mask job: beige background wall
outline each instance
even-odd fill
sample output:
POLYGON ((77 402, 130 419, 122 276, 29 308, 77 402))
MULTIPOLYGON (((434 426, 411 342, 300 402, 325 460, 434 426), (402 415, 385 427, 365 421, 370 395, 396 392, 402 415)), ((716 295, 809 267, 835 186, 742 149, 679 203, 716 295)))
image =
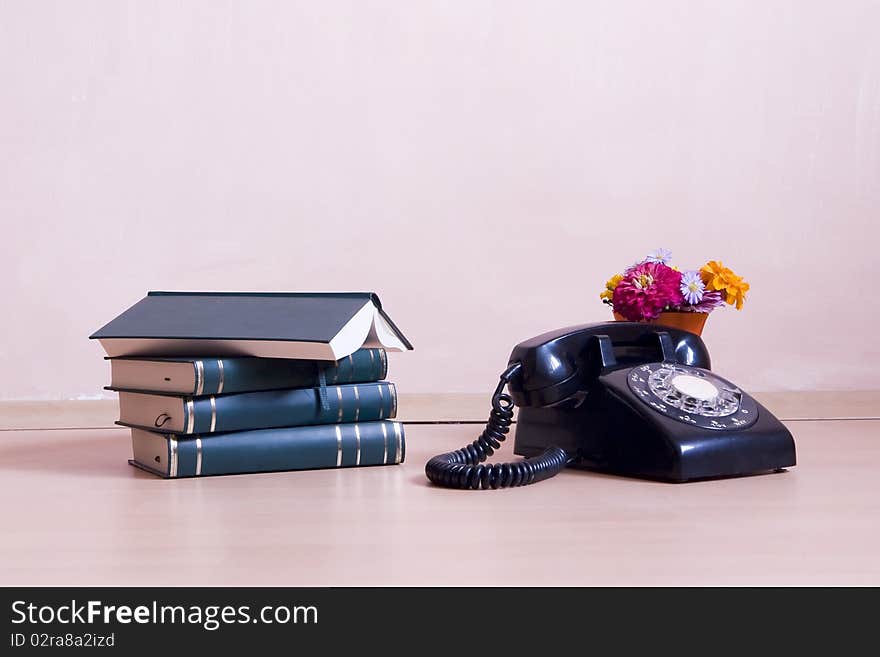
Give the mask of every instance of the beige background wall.
POLYGON ((745 310, 714 313, 704 333, 719 371, 752 390, 876 388, 880 353, 876 341, 880 198, 880 4, 866 1, 615 2, 142 2, 124 1, 36 2, 0 2, 0 189, 2 317, 0 399, 43 399, 99 395, 109 373, 99 348, 85 337, 150 289, 375 290, 418 350, 393 358, 391 375, 405 391, 489 391, 515 342, 560 325, 606 319, 597 295, 608 275, 660 245, 672 249, 682 267, 721 258, 754 286, 745 310))

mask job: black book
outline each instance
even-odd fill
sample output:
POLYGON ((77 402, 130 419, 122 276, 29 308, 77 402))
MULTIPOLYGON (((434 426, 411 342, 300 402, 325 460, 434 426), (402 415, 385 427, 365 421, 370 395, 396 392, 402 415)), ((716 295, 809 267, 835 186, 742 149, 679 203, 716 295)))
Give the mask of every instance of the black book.
POLYGON ((232 292, 152 292, 89 337, 99 341, 109 357, 134 356, 246 356, 338 361, 360 348, 381 348, 394 351, 411 350, 412 346, 383 310, 378 296, 372 293, 254 293, 232 292))

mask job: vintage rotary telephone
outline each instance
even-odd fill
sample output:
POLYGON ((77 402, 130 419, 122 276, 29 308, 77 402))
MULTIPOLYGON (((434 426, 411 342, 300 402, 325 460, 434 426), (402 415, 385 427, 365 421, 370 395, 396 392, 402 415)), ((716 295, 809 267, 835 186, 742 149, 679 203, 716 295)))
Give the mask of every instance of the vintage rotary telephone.
POLYGON ((679 482, 780 470, 796 464, 795 446, 791 434, 769 411, 735 385, 711 372, 709 354, 701 338, 684 330, 632 322, 610 322, 558 329, 523 342, 514 348, 494 394, 489 422, 478 439, 464 448, 434 457, 426 465, 426 476, 435 484, 452 488, 483 489, 520 486, 551 478, 567 465, 616 474, 679 482), (484 464, 505 439, 513 419, 513 404, 519 407, 514 452, 526 458, 515 463, 484 464))

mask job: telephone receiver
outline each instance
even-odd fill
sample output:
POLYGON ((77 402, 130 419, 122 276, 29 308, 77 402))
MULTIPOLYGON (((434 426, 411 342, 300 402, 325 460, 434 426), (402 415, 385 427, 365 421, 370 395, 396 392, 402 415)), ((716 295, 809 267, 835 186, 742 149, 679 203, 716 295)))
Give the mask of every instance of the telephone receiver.
POLYGON ((699 336, 681 329, 635 322, 607 322, 563 328, 534 337, 515 346, 492 399, 492 409, 484 432, 472 443, 460 449, 433 457, 426 465, 426 476, 435 485, 464 489, 493 489, 526 485, 551 478, 567 466, 625 476, 679 482, 780 471, 796 464, 795 444, 788 429, 764 407, 736 385, 712 372, 708 350, 699 336), (526 458, 514 462, 485 464, 505 440, 513 422, 514 406, 519 408, 513 453, 526 458))

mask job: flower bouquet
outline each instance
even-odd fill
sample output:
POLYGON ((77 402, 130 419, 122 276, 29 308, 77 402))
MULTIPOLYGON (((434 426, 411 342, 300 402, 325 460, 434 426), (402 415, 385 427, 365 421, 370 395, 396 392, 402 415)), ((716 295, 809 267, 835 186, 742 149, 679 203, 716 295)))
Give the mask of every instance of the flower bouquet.
POLYGON ((699 335, 710 312, 725 304, 734 305, 738 311, 742 307, 749 284, 720 262, 711 260, 698 270, 683 271, 670 265, 671 251, 659 249, 650 254, 643 260, 629 267, 621 274, 616 274, 609 279, 600 297, 604 303, 611 305, 616 320, 650 322, 684 329, 699 335))

